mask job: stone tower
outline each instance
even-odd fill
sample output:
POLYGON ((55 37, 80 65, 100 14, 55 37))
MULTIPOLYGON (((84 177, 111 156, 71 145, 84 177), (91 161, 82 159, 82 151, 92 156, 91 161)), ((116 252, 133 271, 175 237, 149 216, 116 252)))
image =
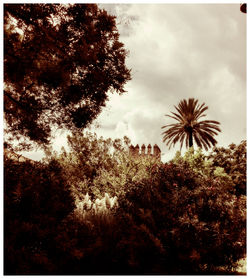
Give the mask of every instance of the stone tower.
POLYGON ((136 155, 135 152, 135 147, 132 145, 130 145, 129 148, 129 155, 133 157, 136 155))
POLYGON ((139 147, 138 143, 135 147, 135 152, 136 156, 139 156, 139 147))
POLYGON ((160 158, 161 154, 161 151, 157 144, 155 144, 153 148, 153 154, 156 158, 160 158))
POLYGON ((153 147, 153 154, 151 153, 152 149, 152 148, 151 144, 148 144, 147 149, 147 153, 146 151, 146 147, 144 143, 141 147, 141 149, 138 144, 135 147, 132 145, 129 146, 129 155, 135 158, 146 157, 159 160, 161 159, 161 151, 157 144, 156 143, 153 147))
POLYGON ((151 155, 151 148, 152 148, 150 143, 147 148, 147 155, 151 155))
POLYGON ((145 156, 145 154, 146 148, 144 143, 141 147, 141 155, 144 156, 145 156))

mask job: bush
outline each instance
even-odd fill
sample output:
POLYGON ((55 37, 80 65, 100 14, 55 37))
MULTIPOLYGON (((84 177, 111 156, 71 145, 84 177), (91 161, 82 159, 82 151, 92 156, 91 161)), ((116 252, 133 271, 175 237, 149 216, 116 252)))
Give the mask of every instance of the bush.
POLYGON ((67 227, 66 239, 69 244, 66 251, 62 251, 65 255, 69 255, 66 262, 61 266, 61 274, 93 274, 97 275, 154 274, 176 275, 201 274, 228 274, 236 267, 237 261, 246 255, 246 218, 245 214, 246 200, 244 196, 238 198, 226 190, 225 180, 212 177, 205 177, 201 174, 197 175, 187 164, 158 164, 148 170, 148 177, 126 183, 127 191, 119 197, 117 206, 108 210, 106 206, 108 195, 98 200, 98 204, 102 205, 105 210, 95 211, 96 202, 90 201, 89 195, 79 202, 79 207, 72 216, 67 227), (223 267, 223 272, 218 268, 223 267))
POLYGON ((5 254, 4 269, 5 275, 16 274, 45 274, 49 273, 55 269, 53 261, 55 256, 54 245, 54 238, 61 233, 57 230, 61 225, 63 221, 74 208, 74 202, 70 192, 69 187, 62 177, 60 167, 55 161, 51 161, 49 165, 42 165, 37 163, 23 162, 21 163, 5 158, 4 165, 4 247, 5 254))
MULTIPOLYGON (((132 225, 126 229, 135 239, 140 239, 143 235, 139 228, 144 227, 144 233, 147 232, 148 238, 155 239, 154 247, 158 254, 151 254, 146 244, 141 255, 151 258, 145 265, 141 265, 142 258, 134 256, 134 262, 140 263, 140 267, 145 273, 168 274, 214 274, 221 265, 229 271, 236 267, 236 262, 245 256, 246 250, 246 218, 245 213, 246 201, 245 197, 238 198, 226 190, 225 180, 218 180, 198 175, 187 165, 163 164, 155 169, 150 180, 145 180, 131 187, 120 205, 124 215, 132 225)), ((134 247, 135 243, 129 243, 128 247, 134 247)))
POLYGON ((195 152, 191 150, 183 157, 177 155, 172 162, 164 164, 156 161, 130 158, 127 152, 125 141, 98 140, 95 136, 86 137, 75 136, 71 139, 73 147, 69 153, 53 154, 45 165, 35 165, 28 163, 17 163, 6 159, 5 168, 5 274, 102 275, 146 274, 150 275, 227 274, 235 270, 238 260, 246 256, 246 195, 236 195, 230 175, 221 166, 213 166, 213 162, 205 157, 201 151, 195 152), (82 182, 81 187, 77 188, 78 181, 82 182))

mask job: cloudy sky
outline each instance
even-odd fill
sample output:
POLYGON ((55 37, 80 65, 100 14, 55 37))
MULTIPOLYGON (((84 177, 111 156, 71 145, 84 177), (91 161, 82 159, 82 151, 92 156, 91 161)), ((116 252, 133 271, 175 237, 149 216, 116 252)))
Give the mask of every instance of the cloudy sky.
MULTIPOLYGON (((100 6, 112 14, 117 16, 117 24, 120 34, 120 39, 124 44, 129 53, 126 64, 132 70, 132 80, 128 82, 125 88, 127 92, 122 96, 110 94, 109 101, 97 120, 99 127, 91 129, 101 136, 114 138, 128 136, 134 144, 158 144, 161 149, 163 161, 170 160, 179 149, 179 145, 169 151, 162 141, 162 126, 171 123, 171 119, 164 116, 174 110, 174 106, 182 99, 195 98, 209 107, 206 119, 220 121, 222 133, 216 137, 219 146, 227 146, 233 142, 237 144, 246 137, 246 14, 240 12, 240 4, 168 4, 101 4, 100 6)), ((62 137, 57 139, 55 144, 57 148, 66 143, 62 137)))

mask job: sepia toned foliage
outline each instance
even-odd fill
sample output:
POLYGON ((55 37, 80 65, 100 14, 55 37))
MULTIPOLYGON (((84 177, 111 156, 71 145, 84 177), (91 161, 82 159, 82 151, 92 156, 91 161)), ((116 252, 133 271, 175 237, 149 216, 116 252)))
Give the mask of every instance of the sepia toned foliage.
POLYGON ((69 186, 62 176, 62 171, 59 165, 55 161, 51 161, 48 165, 42 165, 38 163, 24 162, 19 162, 5 157, 4 164, 4 263, 4 273, 7 275, 20 275, 31 274, 36 275, 51 272, 55 269, 55 264, 53 258, 55 255, 53 250, 55 238, 60 234, 59 229, 63 221, 74 208, 74 200, 70 190, 69 186))
POLYGON ((52 158, 58 161, 64 171, 67 180, 70 184, 73 192, 78 198, 88 193, 93 197, 101 198, 106 192, 113 196, 118 196, 125 193, 128 190, 126 184, 131 181, 136 181, 143 178, 147 178, 149 174, 149 171, 157 161, 146 158, 133 159, 129 154, 129 147, 130 141, 126 136, 122 139, 117 139, 113 140, 109 139, 98 138, 96 134, 87 133, 87 132, 85 133, 75 133, 71 136, 68 136, 69 151, 67 153, 64 149, 61 153, 52 153, 52 158))
POLYGON ((180 142, 182 148, 184 141, 187 148, 188 147, 192 147, 194 142, 196 143, 198 147, 203 147, 207 150, 212 146, 214 146, 217 142, 214 137, 221 131, 219 127, 220 122, 212 120, 205 120, 199 121, 201 117, 205 117, 207 115, 203 113, 209 108, 204 103, 200 105, 196 99, 192 98, 187 99, 189 100, 181 100, 176 108, 177 112, 172 112, 171 111, 172 115, 165 115, 177 121, 177 123, 165 125, 161 128, 168 128, 163 133, 163 140, 170 149, 173 146, 178 142, 180 142))
POLYGON ((214 162, 210 159, 210 156, 208 156, 203 153, 201 148, 199 148, 196 152, 192 146, 184 155, 182 158, 180 151, 177 151, 175 157, 170 161, 178 165, 186 165, 194 171, 197 175, 201 175, 205 178, 210 178, 215 180, 216 181, 223 181, 222 185, 223 185, 225 191, 230 191, 230 192, 235 194, 235 186, 232 179, 230 175, 228 175, 222 167, 218 166, 214 166, 214 162))
MULTIPOLYGON (((116 25, 115 17, 110 15, 104 10, 99 9, 96 4, 4 4, 4 115, 6 123, 6 132, 8 144, 15 139, 20 141, 22 137, 38 144, 47 144, 51 138, 53 131, 58 128, 65 128, 71 130, 84 128, 95 119, 105 105, 108 91, 116 92, 120 94, 124 93, 124 85, 130 78, 130 71, 125 65, 126 51, 123 44, 119 40, 119 35, 116 25)), ((28 147, 24 140, 23 148, 28 147)))
POLYGON ((246 140, 237 145, 232 144, 227 148, 214 148, 210 155, 204 155, 201 148, 208 149, 217 143, 215 137, 220 131, 219 122, 211 120, 200 121, 208 107, 194 99, 183 100, 175 107, 177 111, 168 116, 178 123, 166 125, 163 139, 170 148, 178 142, 190 147, 183 157, 179 151, 169 163, 163 163, 152 156, 132 156, 129 152, 130 140, 126 137, 116 140, 100 138, 95 134, 81 132, 99 115, 108 98, 108 91, 124 94, 124 85, 130 78, 130 71, 125 64, 127 52, 119 39, 115 18, 94 4, 4 4, 4 111, 6 138, 5 147, 10 148, 15 141, 19 141, 19 150, 29 148, 29 141, 45 147, 46 158, 40 163, 29 160, 6 149, 4 159, 4 275, 204 275, 235 274, 238 260, 246 258, 246 140), (68 141, 69 149, 58 152, 51 151, 48 145, 55 129, 64 128, 71 131, 68 141), (196 152, 193 147, 194 142, 199 148, 196 152))
POLYGON ((213 160, 205 157, 201 150, 195 151, 191 148, 183 157, 179 154, 169 163, 164 163, 129 157, 127 147, 130 141, 126 137, 122 140, 98 139, 96 135, 86 133, 82 135, 77 133, 69 137, 70 150, 59 153, 47 153, 47 160, 38 165, 28 162, 6 161, 5 176, 6 183, 5 192, 5 275, 28 275, 220 275, 236 274, 237 262, 246 256, 246 195, 235 196, 232 177, 221 167, 213 165, 213 160))
POLYGON ((215 147, 211 153, 208 157, 211 161, 213 167, 219 167, 223 168, 226 174, 230 176, 233 182, 237 196, 242 194, 246 195, 246 174, 247 158, 246 143, 246 139, 238 145, 231 143, 228 148, 220 147, 215 147))
POLYGON ((127 245, 131 248, 127 252, 133 263, 130 267, 134 268, 144 274, 173 274, 177 275, 200 274, 220 274, 219 269, 222 265, 224 274, 230 273, 236 266, 236 261, 246 256, 246 199, 243 195, 239 198, 227 191, 227 182, 221 179, 199 175, 186 164, 179 164, 167 163, 156 168, 149 181, 142 181, 131 186, 124 200, 120 201, 120 206, 126 213, 126 222, 133 223, 126 230, 129 240, 132 236, 138 240, 127 245), (141 252, 138 256, 138 246, 145 233, 155 242, 150 242, 158 253, 151 255, 149 242, 140 245, 141 252), (140 232, 133 227, 139 228, 144 227, 144 233, 140 232), (147 257, 151 260, 144 262, 147 257), (133 231, 137 233, 135 237, 133 231))

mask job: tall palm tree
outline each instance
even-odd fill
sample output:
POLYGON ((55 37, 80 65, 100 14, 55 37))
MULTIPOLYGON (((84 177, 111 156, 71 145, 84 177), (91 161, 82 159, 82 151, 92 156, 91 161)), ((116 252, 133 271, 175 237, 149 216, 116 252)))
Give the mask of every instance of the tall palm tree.
POLYGON ((219 127, 220 123, 216 121, 211 120, 207 120, 199 121, 200 118, 207 115, 203 113, 209 108, 204 103, 199 106, 198 101, 193 98, 189 98, 188 101, 184 99, 180 101, 177 107, 175 107, 178 113, 172 112, 171 111, 172 115, 165 115, 174 119, 178 122, 176 123, 163 126, 162 129, 167 127, 167 130, 162 133, 164 135, 163 140, 169 148, 173 145, 173 146, 179 141, 181 142, 181 149, 185 140, 186 147, 193 147, 193 141, 195 141, 198 147, 203 147, 207 150, 212 146, 214 146, 217 142, 214 137, 216 135, 221 131, 219 127))

